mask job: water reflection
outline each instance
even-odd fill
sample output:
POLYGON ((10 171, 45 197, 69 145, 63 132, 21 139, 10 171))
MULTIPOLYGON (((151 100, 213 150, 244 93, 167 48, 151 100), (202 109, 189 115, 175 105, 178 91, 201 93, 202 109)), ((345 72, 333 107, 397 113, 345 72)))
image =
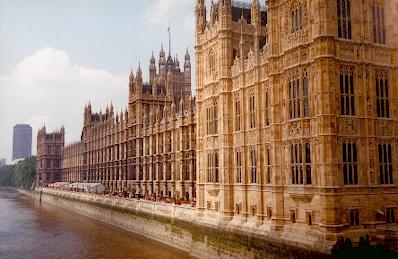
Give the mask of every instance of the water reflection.
POLYGON ((0 258, 188 258, 188 254, 141 236, 138 236, 102 223, 62 209, 47 205, 34 203, 31 199, 25 197, 5 198, 0 196, 0 258))

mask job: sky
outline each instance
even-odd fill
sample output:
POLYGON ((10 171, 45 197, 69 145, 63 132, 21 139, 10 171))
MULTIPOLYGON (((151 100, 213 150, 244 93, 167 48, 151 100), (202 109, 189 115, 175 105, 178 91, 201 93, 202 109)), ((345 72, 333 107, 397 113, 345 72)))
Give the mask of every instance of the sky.
POLYGON ((33 129, 33 138, 32 153, 36 155, 36 144, 37 130, 45 124, 48 131, 54 131, 64 124, 67 143, 79 139, 81 133, 84 107, 90 100, 94 111, 104 110, 112 102, 117 111, 126 108, 128 93, 128 76, 132 67, 135 72, 140 61, 146 79, 149 62, 152 50, 158 58, 161 43, 164 43, 166 52, 168 47, 168 35, 167 30, 170 20, 172 37, 172 55, 178 54, 182 61, 187 47, 190 52, 193 66, 194 64, 194 0, 0 0, 0 158, 6 158, 10 163, 12 152, 12 134, 13 126, 18 123, 29 123, 33 129))

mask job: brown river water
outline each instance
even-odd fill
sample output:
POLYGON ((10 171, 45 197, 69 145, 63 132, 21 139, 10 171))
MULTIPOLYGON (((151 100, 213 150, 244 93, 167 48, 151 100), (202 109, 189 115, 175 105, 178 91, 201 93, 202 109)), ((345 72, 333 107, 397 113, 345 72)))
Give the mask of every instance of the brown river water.
POLYGON ((127 232, 80 215, 49 205, 39 204, 24 196, 12 195, 6 198, 0 194, 0 258, 106 258, 190 258, 187 253, 135 234, 127 232))

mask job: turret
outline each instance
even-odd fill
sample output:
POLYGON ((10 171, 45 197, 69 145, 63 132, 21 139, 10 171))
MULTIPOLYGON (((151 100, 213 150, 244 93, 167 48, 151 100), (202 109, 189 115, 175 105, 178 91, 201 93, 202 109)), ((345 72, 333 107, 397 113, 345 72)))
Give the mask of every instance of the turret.
POLYGON ((229 23, 232 19, 232 7, 231 0, 219 0, 218 5, 218 17, 223 27, 227 26, 227 20, 229 23))
POLYGON ((141 90, 142 88, 143 79, 142 76, 142 71, 140 63, 139 63, 136 76, 136 86, 137 90, 141 90))
POLYGON ((125 119, 124 119, 127 124, 128 120, 128 111, 126 107, 125 112, 124 116, 125 114, 125 119))
POLYGON ((111 117, 114 117, 114 109, 113 104, 111 101, 110 110, 109 112, 111 117))
POLYGON ((134 75, 133 70, 131 67, 131 72, 129 78, 129 89, 130 93, 135 93, 135 88, 134 75))
POLYGON ((216 13, 214 1, 215 0, 211 0, 210 9, 210 24, 214 24, 216 20, 216 13))
POLYGON ((156 62, 155 58, 153 54, 153 51, 152 54, 150 61, 149 69, 149 73, 150 85, 153 85, 156 75, 156 62))
POLYGON ((179 108, 180 115, 181 117, 185 114, 183 114, 184 108, 184 102, 183 98, 180 99, 179 108))
POLYGON ((243 63, 245 58, 244 57, 244 46, 245 42, 244 44, 243 33, 243 29, 241 25, 240 45, 239 43, 240 59, 240 60, 242 64, 242 69, 243 67, 243 63))
POLYGON ((260 35, 261 19, 261 14, 260 5, 258 1, 259 0, 253 0, 252 9, 252 23, 255 27, 254 38, 254 50, 257 51, 259 50, 260 38, 259 39, 260 35))
POLYGON ((177 70, 179 73, 180 69, 180 65, 178 57, 178 55, 176 55, 175 62, 174 60, 176 72, 177 70))
POLYGON ((173 94, 173 82, 174 80, 172 70, 173 69, 169 69, 167 73, 166 87, 166 91, 168 96, 172 96, 173 94))
POLYGON ((188 51, 188 47, 186 50, 184 66, 184 77, 185 81, 190 82, 191 82, 191 65, 189 52, 188 51))
POLYGON ((258 0, 253 0, 251 13, 252 19, 252 24, 256 26, 261 25, 261 14, 260 5, 258 0))
POLYGON ((196 8, 195 12, 196 18, 196 31, 199 32, 203 32, 204 29, 206 25, 206 13, 205 0, 196 0, 196 8))

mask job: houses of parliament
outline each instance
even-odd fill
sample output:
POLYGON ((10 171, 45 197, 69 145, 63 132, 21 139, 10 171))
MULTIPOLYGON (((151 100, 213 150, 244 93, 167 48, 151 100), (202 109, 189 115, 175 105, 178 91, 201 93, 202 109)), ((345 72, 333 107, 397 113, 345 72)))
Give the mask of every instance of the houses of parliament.
POLYGON ((209 224, 224 224, 232 228, 268 236, 295 235, 304 242, 315 243, 321 240, 335 240, 339 235, 356 239, 396 225, 398 214, 398 26, 398 3, 392 0, 271 0, 246 3, 228 0, 211 1, 197 0, 195 10, 195 27, 196 97, 191 96, 191 64, 188 52, 185 56, 182 71, 178 60, 161 50, 157 64, 153 56, 149 63, 149 82, 143 82, 141 67, 130 75, 128 108, 118 115, 110 105, 104 113, 93 113, 89 104, 84 111, 84 123, 80 141, 64 147, 64 129, 48 134, 43 128, 38 134, 37 184, 42 185, 57 181, 101 182, 110 190, 123 190, 146 197, 173 197, 195 202, 198 219, 209 224))

